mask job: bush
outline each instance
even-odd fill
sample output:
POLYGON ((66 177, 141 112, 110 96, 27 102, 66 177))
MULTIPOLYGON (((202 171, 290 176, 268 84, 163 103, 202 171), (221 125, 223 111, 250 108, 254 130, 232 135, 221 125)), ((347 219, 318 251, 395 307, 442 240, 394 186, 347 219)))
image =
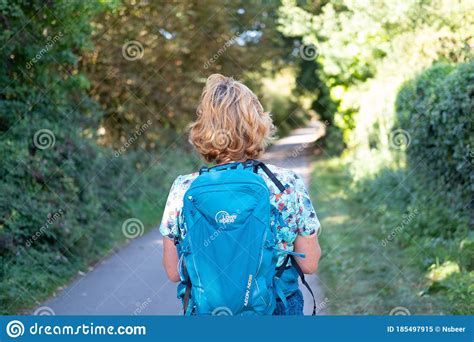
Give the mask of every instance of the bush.
POLYGON ((392 240, 406 253, 412 252, 420 273, 425 273, 426 280, 421 282, 424 289, 421 293, 444 303, 445 310, 453 314, 471 314, 473 309, 472 295, 474 290, 472 284, 473 274, 472 270, 473 240, 468 234, 470 225, 470 213, 468 209, 472 196, 472 159, 469 154, 473 145, 472 121, 474 89, 474 62, 456 66, 440 63, 429 68, 414 79, 405 83, 397 96, 396 105, 397 120, 394 128, 406 130, 410 139, 406 151, 408 162, 406 168, 394 165, 380 169, 373 177, 366 176, 357 182, 352 195, 355 201, 362 204, 379 227, 382 244, 389 246, 392 240))
POLYGON ((99 148, 92 139, 95 124, 100 116, 96 106, 85 95, 85 80, 77 71, 78 55, 87 44, 91 29, 89 22, 98 10, 105 10, 98 2, 57 1, 46 4, 42 1, 0 1, 0 8, 3 28, 0 37, 2 48, 1 57, 3 74, 0 78, 0 128, 2 136, 0 178, 0 217, 0 254, 1 262, 0 305, 2 313, 11 313, 42 299, 84 265, 84 261, 94 260, 115 239, 109 225, 112 218, 126 216, 125 198, 115 196, 111 189, 123 187, 128 175, 127 166, 122 160, 113 157, 112 152, 99 148), (88 131, 90 138, 85 137, 88 131))
POLYGON ((466 210, 472 198, 474 186, 474 174, 472 170, 472 149, 474 145, 474 131, 472 123, 472 114, 474 110, 474 63, 470 62, 454 67, 444 64, 435 65, 424 72, 413 81, 408 82, 401 90, 397 99, 397 115, 400 126, 408 132, 411 138, 411 144, 407 150, 408 168, 412 170, 419 169, 424 173, 418 177, 430 185, 432 189, 437 189, 441 196, 447 198, 449 203, 455 204, 455 209, 466 210), (418 168, 420 163, 426 163, 427 168, 418 168))
POLYGON ((467 238, 461 241, 459 248, 460 259, 460 263, 463 270, 468 271, 474 271, 474 239, 473 237, 467 238))
POLYGON ((454 68, 454 66, 446 63, 437 63, 423 72, 413 80, 409 80, 403 84, 396 98, 395 106, 397 115, 395 121, 394 128, 408 128, 412 123, 416 125, 416 121, 424 118, 435 100, 438 96, 436 90, 439 85, 454 68))
POLYGON ((472 114, 474 110, 474 63, 467 63, 456 66, 438 62, 414 79, 406 82, 400 90, 396 100, 396 118, 395 129, 404 129, 411 140, 406 149, 407 159, 407 168, 391 166, 382 169, 373 177, 366 177, 356 184, 354 199, 366 207, 380 228, 382 241, 387 245, 393 240, 407 253, 415 249, 420 272, 426 272, 426 281, 422 282, 424 289, 421 293, 445 303, 445 310, 453 314, 472 314, 473 306, 472 296, 474 289, 472 285, 473 273, 473 239, 468 233, 471 221, 469 207, 472 197, 472 153, 473 139, 472 114), (420 258, 418 254, 420 249, 424 251, 420 258), (390 201, 386 200, 390 193, 390 201))
POLYGON ((128 218, 137 217, 147 228, 157 223, 166 199, 162 194, 167 192, 175 172, 190 171, 196 163, 187 155, 182 155, 177 146, 171 146, 168 154, 137 152, 123 154, 98 146, 95 141, 98 126, 102 113, 86 93, 88 81, 77 69, 82 50, 90 46, 91 20, 98 12, 109 10, 101 1, 0 1, 0 43, 2 47, 0 57, 2 72, 0 76, 0 153, 2 160, 0 167, 0 298, 0 315, 23 312, 38 304, 82 269, 87 270, 87 265, 108 253, 114 246, 126 240, 121 224, 128 218), (174 165, 173 173, 163 168, 160 163, 174 165))

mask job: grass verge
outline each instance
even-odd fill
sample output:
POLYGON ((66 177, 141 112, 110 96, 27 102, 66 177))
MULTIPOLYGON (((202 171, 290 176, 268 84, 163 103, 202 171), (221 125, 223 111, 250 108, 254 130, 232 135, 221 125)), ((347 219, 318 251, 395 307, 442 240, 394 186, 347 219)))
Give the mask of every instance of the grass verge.
MULTIPOLYGON (((418 315, 427 314, 472 314, 474 310, 473 300, 474 290, 474 273, 463 268, 458 261, 470 254, 468 250, 459 251, 460 241, 469 244, 470 240, 455 236, 448 238, 418 233, 425 227, 436 227, 445 224, 432 203, 412 199, 413 189, 406 189, 400 186, 400 173, 388 172, 355 187, 346 166, 340 158, 318 158, 315 163, 311 189, 322 226, 320 240, 323 252, 319 273, 329 300, 330 313, 349 315, 359 314, 380 315, 393 313, 418 315)), ((465 221, 460 220, 449 224, 462 225, 465 221)))

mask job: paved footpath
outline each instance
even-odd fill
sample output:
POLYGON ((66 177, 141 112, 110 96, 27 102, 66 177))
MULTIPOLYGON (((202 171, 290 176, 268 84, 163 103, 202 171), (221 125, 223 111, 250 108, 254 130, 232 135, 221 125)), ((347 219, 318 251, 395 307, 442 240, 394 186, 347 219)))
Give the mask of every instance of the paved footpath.
MULTIPOLYGON (((65 288, 58 291, 57 295, 41 305, 43 310, 52 311, 58 315, 178 315, 182 313, 180 304, 176 298, 176 284, 168 281, 161 263, 162 255, 162 242, 157 228, 145 235, 132 241, 127 245, 100 262, 88 273, 81 275, 65 288)), ((294 130, 289 136, 277 141, 264 156, 263 161, 293 170, 302 176, 308 185, 312 169, 309 156, 307 152, 310 143, 318 139, 323 133, 323 127, 317 123, 312 123, 308 127, 294 130)), ((319 310, 318 314, 325 314, 327 304, 317 276, 313 275, 308 277, 308 281, 315 292, 319 310)), ((305 298, 305 313, 310 313, 312 308, 311 298, 307 290, 302 287, 305 298)))

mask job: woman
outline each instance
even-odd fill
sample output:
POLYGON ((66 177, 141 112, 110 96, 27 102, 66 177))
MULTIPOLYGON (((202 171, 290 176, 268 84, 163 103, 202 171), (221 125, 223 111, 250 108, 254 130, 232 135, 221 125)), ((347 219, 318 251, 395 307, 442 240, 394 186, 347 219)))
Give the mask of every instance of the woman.
MULTIPOLYGON (((202 157, 209 163, 224 164, 255 159, 261 156, 271 137, 274 127, 269 113, 264 112, 262 106, 252 91, 243 84, 230 78, 215 73, 209 77, 203 91, 197 111, 197 118, 190 128, 190 141, 202 157)), ((271 165, 267 166, 287 189, 281 194, 265 172, 259 172, 270 190, 270 203, 280 211, 286 225, 278 225, 277 230, 278 248, 288 251, 305 254, 305 258, 296 257, 295 259, 303 272, 308 274, 316 272, 321 253, 316 232, 321 227, 302 179, 292 171, 271 165)), ((163 239, 164 251, 163 262, 167 275, 172 282, 180 282, 180 275, 178 271, 178 255, 174 239, 179 236, 182 211, 184 194, 198 175, 198 172, 177 177, 172 186, 166 205, 160 229, 163 239)), ((285 294, 287 301, 286 308, 279 299, 273 315, 291 314, 296 315, 303 315, 303 296, 298 286, 296 273, 287 272, 290 279, 284 280, 291 284, 285 294)), ((280 257, 277 266, 284 262, 284 253, 280 257)))

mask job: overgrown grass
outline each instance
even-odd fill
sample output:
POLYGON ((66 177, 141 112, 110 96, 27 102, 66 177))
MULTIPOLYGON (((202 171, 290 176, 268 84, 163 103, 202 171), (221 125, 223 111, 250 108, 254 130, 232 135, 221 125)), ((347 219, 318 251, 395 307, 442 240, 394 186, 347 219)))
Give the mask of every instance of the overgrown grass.
MULTIPOLYGON (((335 314, 388 314, 397 307, 406 308, 412 314, 472 314, 474 310, 474 288, 473 284, 474 272, 470 272, 463 266, 462 259, 470 256, 468 246, 461 250, 460 245, 467 223, 461 215, 441 211, 442 204, 427 200, 428 193, 405 185, 402 181, 406 176, 403 171, 386 171, 355 186, 350 178, 347 166, 340 158, 326 158, 316 160, 312 183, 312 191, 323 228, 320 238, 323 254, 319 272, 323 281, 327 285, 326 294, 330 300, 330 311, 335 314), (434 236, 429 234, 429 227, 435 232, 441 225, 458 227, 459 236, 434 236)), ((472 240, 464 238, 465 244, 472 240)))

